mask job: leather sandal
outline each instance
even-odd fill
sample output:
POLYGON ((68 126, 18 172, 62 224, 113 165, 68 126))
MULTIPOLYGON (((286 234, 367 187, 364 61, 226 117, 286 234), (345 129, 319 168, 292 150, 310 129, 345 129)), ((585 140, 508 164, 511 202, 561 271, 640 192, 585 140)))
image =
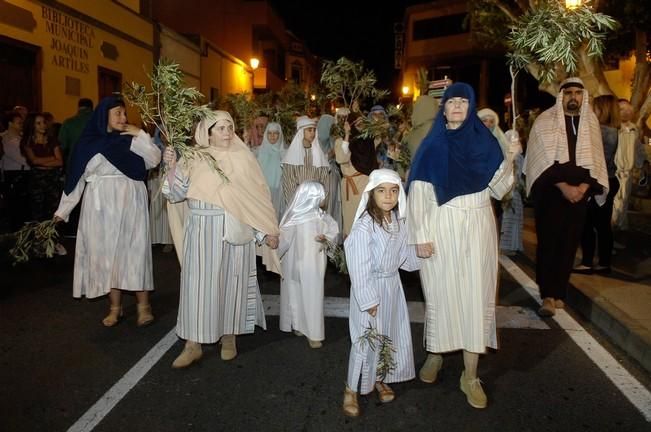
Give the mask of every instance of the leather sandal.
POLYGON ((375 384, 375 388, 378 394, 378 397, 381 403, 387 403, 392 402, 395 398, 395 394, 393 390, 389 386, 383 382, 377 381, 375 384))
POLYGON ((106 327, 112 327, 119 323, 120 319, 123 315, 122 306, 110 306, 109 313, 102 321, 102 324, 106 327))
POLYGON ((142 327, 150 324, 154 321, 154 317, 151 311, 151 306, 148 302, 148 304, 137 304, 137 326, 142 327))
POLYGON ((221 349, 220 356, 221 354, 221 359, 226 361, 234 359, 237 355, 236 343, 236 339, 235 335, 223 335, 221 339, 221 349))
POLYGON ((358 402, 357 397, 357 393, 351 390, 347 385, 344 392, 343 407, 342 405, 344 415, 351 417, 357 417, 360 415, 360 411, 358 402))

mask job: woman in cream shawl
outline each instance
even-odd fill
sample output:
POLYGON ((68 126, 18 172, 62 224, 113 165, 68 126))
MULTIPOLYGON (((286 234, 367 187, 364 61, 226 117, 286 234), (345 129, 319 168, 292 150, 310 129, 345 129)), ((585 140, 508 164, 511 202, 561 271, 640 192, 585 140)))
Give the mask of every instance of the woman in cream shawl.
POLYGON ((264 177, 254 156, 234 132, 234 123, 230 114, 224 111, 215 111, 213 115, 199 123, 195 135, 196 144, 214 158, 229 180, 224 180, 205 159, 180 160, 177 167, 175 151, 168 146, 163 159, 168 165, 168 174, 163 187, 163 194, 172 202, 187 201, 187 209, 183 235, 176 233, 175 238, 183 237, 180 301, 176 330, 179 337, 187 341, 184 349, 171 366, 175 368, 186 367, 202 357, 201 343, 214 343, 221 339, 221 356, 223 360, 231 360, 236 356, 235 335, 252 333, 256 324, 266 329, 265 319, 256 275, 255 242, 264 243, 275 250, 278 244, 278 224, 264 177))

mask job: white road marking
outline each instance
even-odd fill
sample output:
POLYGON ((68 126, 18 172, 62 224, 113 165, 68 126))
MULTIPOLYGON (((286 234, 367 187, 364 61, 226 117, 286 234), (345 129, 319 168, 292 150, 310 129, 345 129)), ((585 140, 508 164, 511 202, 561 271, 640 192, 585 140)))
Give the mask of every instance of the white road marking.
MULTIPOLYGON (((564 309, 556 310, 556 315, 552 318, 602 371, 624 395, 642 414, 647 422, 651 422, 651 392, 647 389, 625 369, 621 366, 613 356, 576 321, 564 309)), ((527 275, 508 257, 501 255, 499 261, 506 271, 540 304, 542 303, 537 284, 527 275)))
POLYGON ((68 432, 82 432, 91 431, 144 376, 178 340, 175 329, 172 329, 139 361, 117 382, 80 418, 68 429, 68 432))

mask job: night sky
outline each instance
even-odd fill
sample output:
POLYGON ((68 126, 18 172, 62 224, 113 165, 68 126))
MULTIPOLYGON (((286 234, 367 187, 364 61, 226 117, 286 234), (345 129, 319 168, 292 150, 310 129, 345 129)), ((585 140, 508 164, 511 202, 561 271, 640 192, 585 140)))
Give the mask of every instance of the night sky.
POLYGON ((394 89, 400 72, 394 68, 394 23, 403 21, 405 8, 410 5, 429 2, 421 0, 392 0, 383 2, 363 0, 332 0, 315 2, 307 0, 270 0, 271 4, 285 22, 287 28, 298 37, 304 40, 312 53, 325 59, 334 60, 344 56, 356 61, 364 61, 365 66, 374 70, 378 78, 378 88, 394 89))

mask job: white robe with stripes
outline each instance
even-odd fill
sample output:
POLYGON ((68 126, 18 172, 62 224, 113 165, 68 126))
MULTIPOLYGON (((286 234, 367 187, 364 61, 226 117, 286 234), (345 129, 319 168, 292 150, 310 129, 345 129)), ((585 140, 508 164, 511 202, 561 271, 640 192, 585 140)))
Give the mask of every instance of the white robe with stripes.
POLYGON ((335 240, 339 232, 337 223, 329 214, 325 213, 318 219, 310 220, 304 223, 281 228, 279 249, 278 253, 282 258, 282 278, 280 290, 280 330, 287 332, 297 330, 313 341, 321 341, 325 339, 324 330, 324 312, 323 308, 324 292, 324 278, 326 270, 327 260, 323 244, 315 240, 315 236, 323 234, 331 241, 335 240))
POLYGON ((434 255, 422 261, 420 274, 426 305, 424 340, 427 352, 439 353, 463 349, 475 353, 484 353, 487 347, 497 348, 495 309, 498 265, 498 246, 495 220, 490 197, 500 200, 513 184, 513 169, 503 169, 512 161, 504 161, 484 191, 456 197, 441 206, 438 205, 432 184, 415 180, 410 187, 408 199, 409 244, 433 243, 434 255))
POLYGON ((415 372, 409 314, 398 270, 414 271, 419 268, 419 260, 416 256, 414 246, 407 245, 407 228, 404 220, 399 221, 393 220, 387 230, 374 223, 369 214, 365 214, 354 223, 350 234, 344 242, 347 263, 351 280, 351 289, 349 327, 351 340, 347 384, 350 388, 363 394, 370 394, 377 379, 378 349, 373 350, 367 344, 360 344, 360 338, 368 327, 372 326, 378 333, 391 337, 394 349, 393 358, 396 364, 396 369, 382 380, 387 383, 407 381, 415 378, 415 372), (366 310, 378 305, 376 317, 372 317, 366 310))
POLYGON ((147 183, 147 187, 149 194, 149 212, 151 240, 151 244, 160 244, 169 245, 173 244, 168 218, 166 201, 161 192, 161 176, 159 171, 155 170, 150 172, 147 183))
MULTIPOLYGON (((223 240, 224 234, 224 210, 214 205, 193 199, 187 199, 188 207, 186 213, 181 269, 180 301, 176 329, 177 334, 180 338, 201 343, 215 343, 225 334, 242 334, 253 333, 256 325, 266 329, 266 323, 257 278, 255 251, 255 239, 244 245, 233 245, 223 240)), ((181 170, 176 170, 174 186, 170 188, 166 177, 162 191, 171 202, 178 202, 185 199, 190 179, 183 177, 181 170)), ((257 240, 261 240, 261 233, 256 233, 257 240)))

